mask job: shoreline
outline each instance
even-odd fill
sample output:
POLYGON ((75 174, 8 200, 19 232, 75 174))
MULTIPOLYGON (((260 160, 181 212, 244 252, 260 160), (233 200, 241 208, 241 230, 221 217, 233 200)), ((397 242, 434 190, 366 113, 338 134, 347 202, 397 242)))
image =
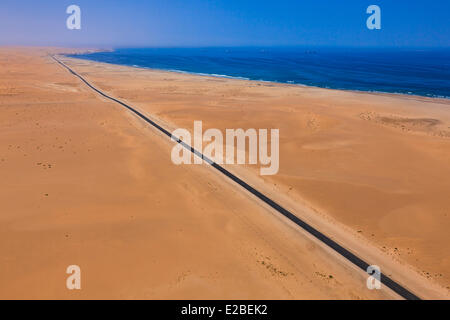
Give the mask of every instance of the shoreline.
POLYGON ((69 58, 77 59, 99 63, 140 69, 151 70, 159 72, 165 72, 191 75, 196 76, 228 79, 273 84, 284 85, 289 86, 289 85, 301 87, 312 88, 350 92, 357 93, 362 93, 378 95, 383 95, 402 96, 416 98, 444 100, 450 101, 450 96, 427 95, 423 95, 412 93, 379 91, 375 90, 363 90, 340 88, 335 88, 324 86, 318 86, 299 83, 295 83, 257 79, 252 79, 247 77, 205 73, 199 72, 195 72, 173 69, 163 69, 127 64, 122 64, 107 62, 87 58, 75 57, 78 55, 101 52, 114 52, 116 49, 105 50, 99 49, 98 50, 73 53, 63 53, 59 55, 69 58))

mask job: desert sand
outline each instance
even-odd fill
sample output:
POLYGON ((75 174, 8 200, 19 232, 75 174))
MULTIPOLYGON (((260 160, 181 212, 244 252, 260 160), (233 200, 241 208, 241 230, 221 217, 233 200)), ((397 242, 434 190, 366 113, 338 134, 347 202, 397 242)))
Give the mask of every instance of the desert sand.
MULTIPOLYGON (((0 53, 0 202, 0 298, 119 298, 158 299, 162 298, 383 299, 399 298, 388 289, 370 290, 366 288, 366 274, 215 172, 207 165, 174 166, 169 156, 174 143, 116 104, 99 96, 50 58, 47 53, 63 52, 57 49, 1 48, 0 53), (65 269, 74 263, 82 269, 82 290, 67 290, 65 269)), ((192 130, 193 120, 202 120, 205 128, 280 128, 280 172, 273 176, 259 176, 259 166, 227 165, 229 169, 353 251, 386 269, 382 269, 421 297, 448 298, 450 274, 449 240, 450 188, 450 101, 409 96, 360 93, 268 83, 197 76, 103 64, 67 58, 60 58, 100 89, 134 106, 169 129, 181 127, 192 130)))

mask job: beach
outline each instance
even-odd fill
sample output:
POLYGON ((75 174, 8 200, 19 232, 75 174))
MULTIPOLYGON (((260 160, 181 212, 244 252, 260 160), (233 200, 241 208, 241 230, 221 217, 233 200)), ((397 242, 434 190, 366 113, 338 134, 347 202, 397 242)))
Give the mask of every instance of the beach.
MULTIPOLYGON (((41 298, 238 299, 399 299, 390 289, 370 290, 366 287, 366 274, 231 182, 216 173, 207 165, 174 165, 170 158, 173 142, 122 107, 100 96, 55 62, 48 54, 70 53, 83 51, 52 48, 0 48, 0 172, 1 178, 0 248, 2 255, 0 266, 0 298, 41 298), (80 265, 82 272, 82 290, 67 291, 65 284, 67 265, 80 265)), ((200 76, 113 65, 58 56, 61 60, 103 91, 131 105, 169 130, 180 128, 192 129, 194 120, 202 120, 204 129, 211 128, 278 128, 280 133, 280 166, 277 175, 261 176, 257 165, 223 165, 228 169, 346 247, 382 267, 384 271, 423 298, 449 298, 450 275, 449 239, 450 217, 450 100, 412 96, 332 90, 294 85, 200 76)))

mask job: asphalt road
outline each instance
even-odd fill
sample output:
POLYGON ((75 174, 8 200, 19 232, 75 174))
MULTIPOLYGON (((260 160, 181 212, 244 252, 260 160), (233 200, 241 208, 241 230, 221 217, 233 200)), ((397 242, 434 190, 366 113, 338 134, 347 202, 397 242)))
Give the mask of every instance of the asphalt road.
MULTIPOLYGON (((244 181, 221 166, 205 156, 200 152, 176 137, 173 137, 171 133, 138 111, 132 107, 119 100, 108 95, 96 88, 81 76, 54 56, 51 56, 55 61, 77 77, 93 90, 104 97, 117 103, 123 106, 170 138, 195 154, 221 173, 235 182, 262 201, 306 231, 323 243, 338 253, 352 263, 366 272, 370 264, 365 261, 339 244, 292 213, 248 184, 244 181)), ((420 298, 404 287, 389 277, 381 273, 380 282, 405 299, 410 300, 420 300, 420 298)))

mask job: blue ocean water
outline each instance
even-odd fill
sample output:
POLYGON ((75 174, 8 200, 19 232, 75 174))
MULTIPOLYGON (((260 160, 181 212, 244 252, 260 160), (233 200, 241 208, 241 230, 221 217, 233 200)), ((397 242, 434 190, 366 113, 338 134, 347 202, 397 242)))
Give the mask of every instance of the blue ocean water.
POLYGON ((113 51, 74 55, 69 56, 114 64, 218 76, 296 84, 338 89, 409 94, 425 96, 450 98, 450 49, 430 50, 359 49, 351 48, 332 49, 328 48, 309 49, 296 47, 274 48, 215 48, 158 48, 118 49, 113 51))

